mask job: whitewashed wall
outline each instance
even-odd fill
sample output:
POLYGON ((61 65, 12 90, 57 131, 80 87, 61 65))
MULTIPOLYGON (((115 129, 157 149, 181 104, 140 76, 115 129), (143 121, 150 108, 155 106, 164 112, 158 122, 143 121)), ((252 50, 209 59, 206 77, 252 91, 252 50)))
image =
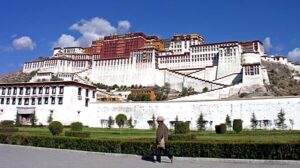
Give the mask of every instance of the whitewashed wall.
MULTIPOLYGON (((244 128, 250 128, 250 120, 252 113, 255 113, 258 120, 262 120, 266 119, 274 121, 277 117, 277 115, 282 108, 285 112, 286 123, 290 129, 291 125, 289 119, 294 119, 294 129, 300 129, 300 97, 289 97, 291 98, 257 99, 222 101, 196 101, 174 102, 144 102, 122 103, 92 103, 87 107, 80 105, 80 102, 74 104, 76 97, 71 103, 67 103, 62 106, 40 106, 36 108, 36 114, 38 121, 46 125, 47 124, 46 120, 50 113, 50 110, 54 110, 53 116, 54 120, 58 120, 65 124, 69 124, 75 121, 81 121, 85 125, 92 127, 101 127, 101 120, 107 120, 110 115, 114 118, 119 114, 122 113, 136 121, 136 128, 141 129, 148 129, 149 127, 147 121, 151 119, 153 114, 156 116, 162 116, 166 119, 165 123, 170 127, 170 121, 174 121, 177 115, 179 120, 187 121, 191 121, 191 128, 196 130, 196 120, 202 111, 205 120, 209 121, 213 121, 213 126, 225 122, 225 118, 227 114, 233 119, 242 119, 244 128)), ((16 107, 7 106, 0 107, 4 111, 0 113, 0 120, 15 120, 16 111, 16 107)), ((209 124, 206 129, 210 129, 209 124)), ((115 124, 114 127, 118 127, 115 124)))
MULTIPOLYGON (((136 120, 136 128, 145 129, 149 128, 147 121, 151 119, 152 115, 158 116, 162 116, 166 119, 165 123, 170 127, 169 121, 174 121, 177 115, 180 120, 187 121, 191 121, 191 128, 196 129, 196 121, 201 112, 204 114, 204 120, 213 121, 213 125, 224 123, 227 113, 232 119, 241 119, 244 121, 243 126, 246 128, 250 128, 250 120, 252 113, 255 113, 258 120, 269 119, 274 123, 274 119, 277 119, 277 115, 282 108, 286 114, 286 124, 290 127, 289 119, 293 119, 295 124, 293 129, 300 129, 300 97, 295 97, 293 98, 263 99, 242 100, 222 101, 207 101, 173 102, 134 103, 96 103, 91 105, 91 110, 87 113, 82 115, 82 121, 93 127, 101 127, 100 120, 105 119, 107 120, 109 116, 115 117, 119 114, 122 113, 136 120)), ((207 125, 208 129, 209 125, 207 125)))

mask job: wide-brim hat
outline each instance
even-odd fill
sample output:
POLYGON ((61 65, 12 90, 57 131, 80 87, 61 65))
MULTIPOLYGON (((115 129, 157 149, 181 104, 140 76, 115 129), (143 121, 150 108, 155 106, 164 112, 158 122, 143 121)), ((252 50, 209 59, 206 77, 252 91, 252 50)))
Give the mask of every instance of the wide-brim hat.
POLYGON ((158 116, 157 119, 157 121, 164 121, 164 118, 162 116, 158 116))

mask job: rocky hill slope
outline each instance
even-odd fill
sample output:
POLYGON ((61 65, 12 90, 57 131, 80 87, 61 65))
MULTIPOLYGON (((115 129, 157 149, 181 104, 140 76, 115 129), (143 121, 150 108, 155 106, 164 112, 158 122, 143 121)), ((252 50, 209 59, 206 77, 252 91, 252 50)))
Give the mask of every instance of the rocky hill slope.
POLYGON ((300 74, 297 72, 289 69, 286 65, 264 61, 263 60, 262 65, 267 68, 270 82, 270 85, 266 86, 267 91, 272 95, 277 96, 295 96, 300 95, 300 82, 294 79, 294 76, 298 76, 300 74))
POLYGON ((30 81, 30 79, 37 73, 35 72, 30 73, 16 72, 12 72, 14 73, 10 73, 0 76, 0 83, 9 83, 22 82, 26 82, 30 81))

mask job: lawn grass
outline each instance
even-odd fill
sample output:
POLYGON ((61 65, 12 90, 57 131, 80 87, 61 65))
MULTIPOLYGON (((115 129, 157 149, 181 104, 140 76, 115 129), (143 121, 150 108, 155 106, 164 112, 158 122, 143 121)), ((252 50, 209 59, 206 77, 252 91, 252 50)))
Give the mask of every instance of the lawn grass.
MULTIPOLYGON (((197 141, 222 142, 228 142, 251 143, 300 143, 300 131, 292 131, 288 130, 284 131, 276 130, 244 130, 238 134, 229 130, 226 134, 217 134, 213 131, 201 131, 203 132, 195 131, 191 131, 192 134, 196 134, 197 141)), ((155 131, 151 130, 126 129, 118 129, 96 128, 86 128, 86 127, 82 130, 91 132, 91 138, 100 139, 145 139, 154 140, 155 136, 155 131)), ((47 127, 38 128, 40 127, 33 128, 31 127, 19 127, 19 131, 17 134, 29 135, 50 136, 51 135, 47 127)), ((64 128, 64 131, 69 131, 71 128, 64 128)), ((169 134, 173 134, 173 130, 171 130, 169 134)))

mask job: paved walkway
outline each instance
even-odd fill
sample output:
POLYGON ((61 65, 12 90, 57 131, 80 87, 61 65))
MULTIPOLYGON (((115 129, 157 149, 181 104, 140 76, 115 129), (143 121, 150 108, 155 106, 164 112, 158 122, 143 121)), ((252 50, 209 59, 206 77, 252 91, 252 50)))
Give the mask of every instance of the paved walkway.
POLYGON ((117 154, 109 154, 90 152, 55 149, 54 149, 8 145, 0 144, 0 167, 3 168, 152 168, 161 167, 166 168, 170 167, 175 168, 283 168, 300 168, 300 161, 277 161, 255 160, 220 159, 196 158, 175 158, 173 163, 169 163, 168 158, 163 158, 163 163, 155 163, 148 161, 142 160, 140 156, 117 154))

